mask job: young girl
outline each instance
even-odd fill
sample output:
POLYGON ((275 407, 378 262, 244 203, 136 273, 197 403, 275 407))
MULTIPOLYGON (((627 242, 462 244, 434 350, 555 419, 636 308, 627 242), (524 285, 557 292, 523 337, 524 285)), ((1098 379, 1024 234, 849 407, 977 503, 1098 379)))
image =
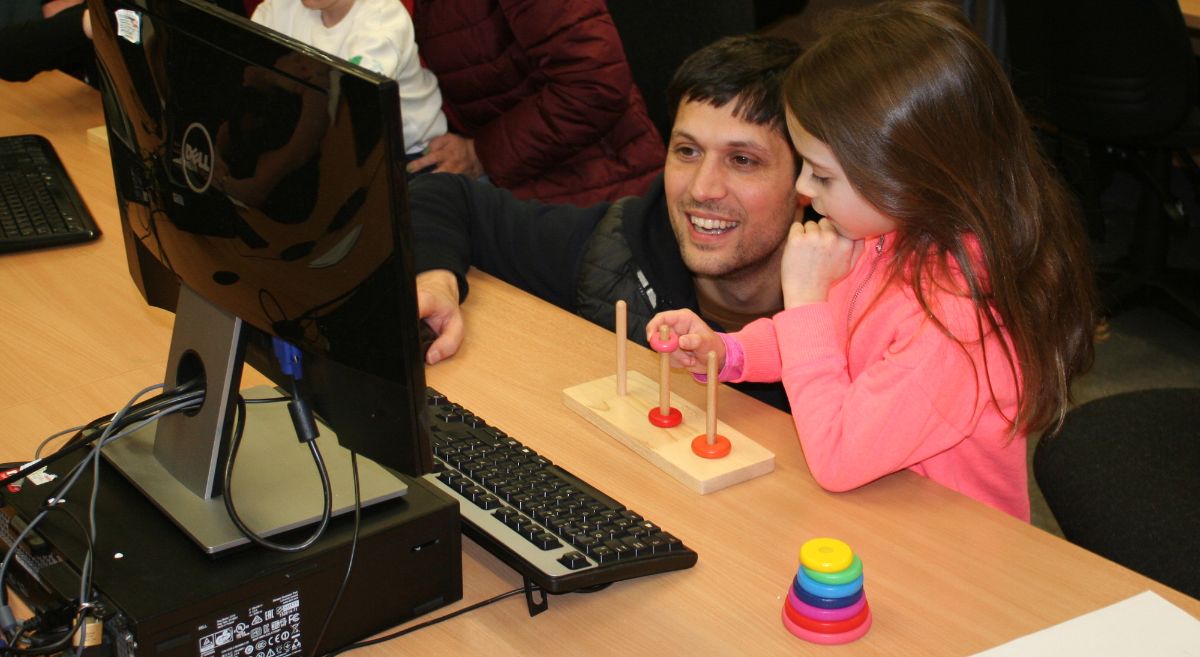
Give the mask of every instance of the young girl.
POLYGON ((953 6, 938 1, 883 2, 848 15, 792 65, 785 83, 788 129, 803 164, 796 187, 823 217, 820 221, 793 225, 780 268, 785 310, 731 335, 716 334, 690 311, 663 312, 650 322, 648 336, 665 323, 681 336, 672 361, 697 373, 704 371, 708 351, 717 352, 721 381, 784 381, 805 458, 815 479, 828 490, 845 491, 906 468, 1027 521, 1030 516, 1026 474, 1026 434, 1059 424, 1067 408, 1071 379, 1092 364, 1095 294, 1079 217, 1069 196, 1044 160, 1000 66, 953 6))

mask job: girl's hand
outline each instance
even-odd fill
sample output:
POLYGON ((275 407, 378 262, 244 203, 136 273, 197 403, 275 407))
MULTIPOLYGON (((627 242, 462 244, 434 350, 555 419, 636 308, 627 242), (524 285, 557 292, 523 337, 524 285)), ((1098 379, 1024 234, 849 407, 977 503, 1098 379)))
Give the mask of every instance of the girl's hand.
POLYGON ((862 252, 862 240, 851 240, 840 235, 828 219, 823 218, 818 222, 799 223, 792 224, 786 244, 781 265, 781 279, 785 308, 826 301, 832 285, 848 274, 856 256, 862 252))
POLYGON ((707 370, 707 355, 710 351, 716 353, 718 371, 723 367, 725 358, 725 346, 719 335, 708 326, 697 314, 690 310, 675 310, 657 314, 650 321, 647 328, 647 339, 658 339, 661 325, 669 327, 674 334, 679 336, 678 347, 670 356, 672 366, 686 369, 694 373, 705 374, 707 370))

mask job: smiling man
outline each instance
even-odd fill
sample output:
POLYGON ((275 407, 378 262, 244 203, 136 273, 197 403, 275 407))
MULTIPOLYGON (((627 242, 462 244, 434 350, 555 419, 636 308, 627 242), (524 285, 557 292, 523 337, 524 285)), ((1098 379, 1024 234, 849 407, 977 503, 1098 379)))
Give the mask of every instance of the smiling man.
MULTIPOLYGON (((454 354, 465 337, 459 302, 467 295, 465 274, 472 265, 600 325, 613 329, 615 301, 625 300, 629 307, 628 336, 645 344, 645 324, 657 311, 691 308, 719 329, 729 331, 781 309, 780 258, 791 224, 802 217, 804 205, 794 186, 800 167, 788 137, 780 93, 780 78, 800 53, 798 45, 784 39, 747 35, 723 39, 694 53, 680 66, 667 92, 675 116, 663 174, 644 195, 584 208, 515 200, 508 192, 463 176, 432 174, 412 180, 409 200, 413 221, 420 314, 439 335, 426 356, 430 365, 454 354)), ((787 404, 779 386, 758 384, 745 391, 782 408, 787 404)))

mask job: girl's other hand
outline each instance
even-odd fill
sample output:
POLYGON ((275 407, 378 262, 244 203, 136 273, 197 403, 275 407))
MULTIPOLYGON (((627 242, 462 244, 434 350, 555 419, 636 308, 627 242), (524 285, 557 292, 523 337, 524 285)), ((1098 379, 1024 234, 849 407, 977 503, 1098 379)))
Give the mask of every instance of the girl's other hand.
POLYGON ((829 219, 823 218, 819 222, 796 223, 792 225, 786 244, 781 265, 781 279, 785 308, 826 301, 832 285, 848 274, 856 256, 862 252, 862 240, 851 240, 839 234, 829 219))
POLYGON ((664 312, 656 315, 651 319, 647 327, 647 340, 658 339, 660 326, 667 326, 678 338, 678 347, 670 356, 672 366, 686 369, 694 373, 703 374, 707 372, 707 355, 710 351, 716 353, 718 371, 723 367, 725 358, 725 345, 719 335, 702 319, 693 311, 684 309, 664 312))

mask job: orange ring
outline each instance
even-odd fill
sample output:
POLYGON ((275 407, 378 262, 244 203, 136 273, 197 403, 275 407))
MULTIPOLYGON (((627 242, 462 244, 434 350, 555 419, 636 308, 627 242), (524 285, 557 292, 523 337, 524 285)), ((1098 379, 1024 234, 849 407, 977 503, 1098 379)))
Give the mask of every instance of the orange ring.
POLYGON ((692 450, 695 454, 704 458, 713 459, 723 458, 730 453, 732 447, 730 441, 725 437, 716 433, 714 443, 710 445, 707 440, 707 434, 702 434, 695 437, 691 444, 692 450))

